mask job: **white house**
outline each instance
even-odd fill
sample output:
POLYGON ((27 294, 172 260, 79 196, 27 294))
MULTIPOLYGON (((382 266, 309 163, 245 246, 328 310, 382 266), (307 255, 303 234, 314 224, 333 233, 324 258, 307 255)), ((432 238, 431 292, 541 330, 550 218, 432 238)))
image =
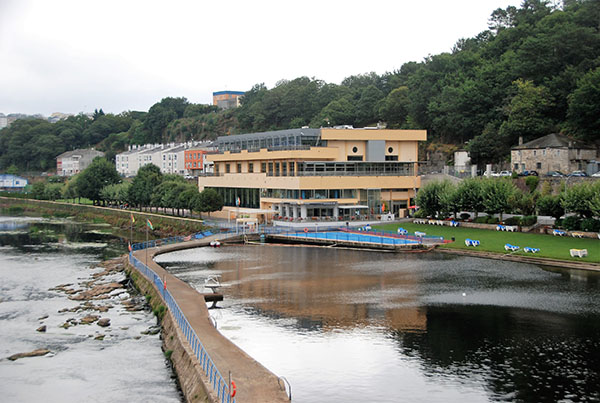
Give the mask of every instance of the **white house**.
POLYGON ((0 174, 0 189, 6 191, 21 191, 28 185, 28 180, 24 178, 15 175, 9 174, 0 174))

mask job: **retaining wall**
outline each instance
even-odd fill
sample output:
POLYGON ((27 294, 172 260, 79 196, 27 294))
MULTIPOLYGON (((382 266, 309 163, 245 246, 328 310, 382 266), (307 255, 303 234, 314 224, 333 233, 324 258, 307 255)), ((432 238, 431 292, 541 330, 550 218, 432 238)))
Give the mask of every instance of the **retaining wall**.
MULTIPOLYGON (((202 371, 197 360, 192 360, 193 354, 189 349, 181 332, 176 325, 171 313, 168 309, 161 321, 162 331, 162 338, 163 352, 171 351, 170 360, 177 375, 181 389, 187 402, 205 402, 216 403, 218 400, 210 392, 205 385, 210 384, 203 377, 202 371)), ((164 302, 158 292, 146 278, 131 266, 127 266, 126 271, 139 290, 144 294, 151 297, 149 302, 154 311, 164 302)))

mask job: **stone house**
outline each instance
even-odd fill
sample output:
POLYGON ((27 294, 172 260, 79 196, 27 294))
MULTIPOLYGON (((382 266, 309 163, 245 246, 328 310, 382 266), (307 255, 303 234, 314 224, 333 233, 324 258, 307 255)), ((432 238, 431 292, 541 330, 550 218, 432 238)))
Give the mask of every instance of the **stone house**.
POLYGON ((588 162, 596 159, 597 152, 595 147, 571 139, 562 134, 554 133, 533 140, 524 144, 522 142, 522 138, 519 139, 519 145, 511 148, 511 166, 513 171, 520 172, 527 170, 535 170, 540 174, 544 174, 553 171, 559 171, 566 174, 578 170, 586 170, 588 162))

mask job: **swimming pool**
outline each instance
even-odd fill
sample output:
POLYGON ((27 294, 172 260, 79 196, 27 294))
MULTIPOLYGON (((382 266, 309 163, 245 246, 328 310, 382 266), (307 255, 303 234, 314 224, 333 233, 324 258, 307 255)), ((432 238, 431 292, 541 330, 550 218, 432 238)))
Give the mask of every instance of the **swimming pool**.
POLYGON ((357 233, 336 231, 327 232, 302 232, 284 233, 279 235, 285 235, 291 237, 311 239, 316 239, 340 241, 358 242, 375 244, 398 245, 417 244, 421 243, 418 241, 398 238, 375 234, 371 234, 365 233, 361 234, 357 233))

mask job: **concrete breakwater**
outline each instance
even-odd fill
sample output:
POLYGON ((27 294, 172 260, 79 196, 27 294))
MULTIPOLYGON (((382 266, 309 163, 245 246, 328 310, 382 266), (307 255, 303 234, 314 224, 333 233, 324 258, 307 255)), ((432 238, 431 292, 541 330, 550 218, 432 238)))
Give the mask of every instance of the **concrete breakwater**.
POLYGON ((280 386, 279 378, 222 335, 210 322, 208 309, 203 295, 165 270, 152 259, 156 255, 177 250, 206 246, 217 236, 210 236, 202 239, 138 251, 131 255, 141 262, 146 262, 146 253, 148 253, 147 267, 153 271, 166 285, 168 291, 177 304, 189 325, 182 329, 177 323, 182 323, 178 313, 164 308, 166 301, 164 290, 157 286, 147 278, 133 265, 128 266, 133 279, 141 290, 150 296, 150 302, 160 317, 164 311, 163 322, 163 347, 166 352, 170 351, 170 359, 177 374, 184 395, 189 402, 222 402, 235 401, 228 398, 230 392, 227 386, 222 385, 215 388, 213 372, 206 373, 206 358, 198 352, 199 346, 186 337, 193 331, 199 338, 204 351, 210 356, 209 360, 218 370, 227 383, 230 373, 236 385, 237 392, 235 402, 289 402, 286 391, 280 386), (226 395, 223 399, 223 391, 226 395))

